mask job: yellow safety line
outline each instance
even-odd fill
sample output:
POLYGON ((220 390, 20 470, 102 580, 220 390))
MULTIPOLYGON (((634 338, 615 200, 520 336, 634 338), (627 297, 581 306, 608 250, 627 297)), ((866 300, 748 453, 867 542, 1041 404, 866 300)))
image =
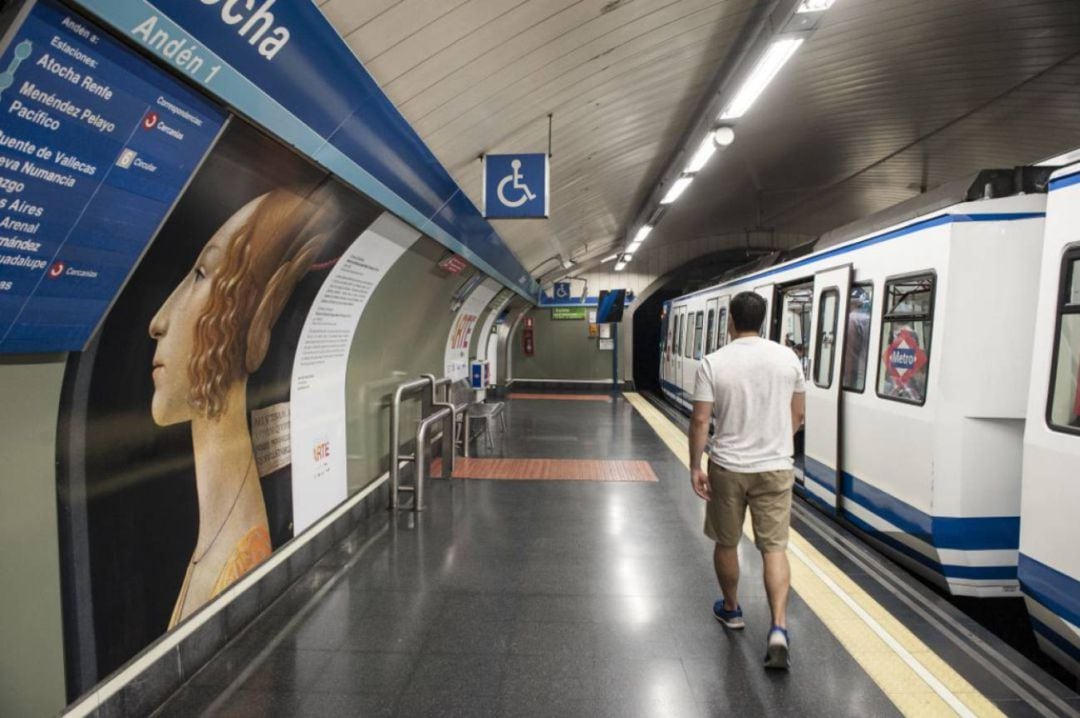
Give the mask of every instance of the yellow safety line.
MULTIPOLYGON (((791 586, 900 711, 907 716, 1002 716, 1001 711, 829 560, 792 527, 788 550, 795 560, 791 562, 791 586)), ((686 434, 639 394, 626 392, 624 396, 653 429, 684 466, 689 467, 686 434)), ((748 521, 743 531, 751 537, 751 529, 748 521)))

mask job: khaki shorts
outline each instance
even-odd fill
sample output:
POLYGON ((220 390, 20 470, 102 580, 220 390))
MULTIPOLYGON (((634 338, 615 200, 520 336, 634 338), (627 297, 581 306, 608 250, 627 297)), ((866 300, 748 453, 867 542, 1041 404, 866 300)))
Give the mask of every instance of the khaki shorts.
POLYGON ((788 542, 794 473, 790 470, 749 473, 738 473, 725 470, 715 463, 709 462, 709 473, 712 498, 707 504, 704 532, 712 540, 724 548, 735 548, 740 541, 747 505, 750 510, 756 545, 761 552, 783 551, 788 542))

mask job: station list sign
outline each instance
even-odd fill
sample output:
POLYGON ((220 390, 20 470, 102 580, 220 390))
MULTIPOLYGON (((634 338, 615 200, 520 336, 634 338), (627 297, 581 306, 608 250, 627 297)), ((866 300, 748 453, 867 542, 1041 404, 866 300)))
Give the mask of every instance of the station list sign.
POLYGON ((0 60, 0 354, 82 350, 224 124, 227 113, 85 19, 51 0, 40 0, 23 16, 9 33, 0 60))

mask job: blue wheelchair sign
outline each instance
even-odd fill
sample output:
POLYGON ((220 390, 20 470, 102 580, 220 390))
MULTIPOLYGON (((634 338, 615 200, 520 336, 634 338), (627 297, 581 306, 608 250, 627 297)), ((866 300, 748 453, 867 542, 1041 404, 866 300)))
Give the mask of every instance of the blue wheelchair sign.
POLYGON ((549 173, 548 156, 542 152, 529 154, 484 155, 484 178, 483 213, 486 218, 547 218, 549 214, 549 173))

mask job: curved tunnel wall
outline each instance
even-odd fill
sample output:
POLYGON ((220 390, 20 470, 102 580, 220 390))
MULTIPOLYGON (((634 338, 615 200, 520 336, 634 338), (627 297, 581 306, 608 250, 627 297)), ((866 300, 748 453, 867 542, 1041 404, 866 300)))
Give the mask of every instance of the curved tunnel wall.
MULTIPOLYGON (((227 589, 293 543, 303 531, 380 477, 388 467, 388 398, 397 382, 425 373, 463 378, 478 344, 477 327, 499 285, 474 268, 455 275, 438 268, 450 245, 489 267, 470 247, 501 252, 504 271, 517 276, 502 244, 472 206, 459 203, 427 221, 394 197, 394 211, 406 211, 410 225, 323 168, 328 165, 360 177, 341 157, 317 165, 287 145, 234 116, 163 223, 85 352, 0 358, 0 450, 5 459, 3 492, 20 500, 0 502, 0 545, 5 573, 0 599, 8 610, 0 621, 0 712, 9 715, 54 714, 149 647, 150 655, 190 619, 230 609, 224 631, 189 655, 174 647, 151 663, 166 671, 194 671, 198 654, 219 645, 281 581, 230 594, 227 589), (454 216, 466 220, 472 233, 460 243, 448 233, 454 216), (419 233, 417 226, 429 228, 439 242, 419 233)), ((435 162, 409 160, 409 173, 427 172, 444 185, 449 177, 435 162)), ((304 534, 305 561, 328 544, 304 534)), ((129 712, 139 712, 129 695, 112 693, 129 712)), ((364 179, 382 199, 387 186, 364 179)), ((379 148, 384 161, 401 148, 379 148)), ((359 112, 349 118, 353 126, 366 121, 359 112)))

